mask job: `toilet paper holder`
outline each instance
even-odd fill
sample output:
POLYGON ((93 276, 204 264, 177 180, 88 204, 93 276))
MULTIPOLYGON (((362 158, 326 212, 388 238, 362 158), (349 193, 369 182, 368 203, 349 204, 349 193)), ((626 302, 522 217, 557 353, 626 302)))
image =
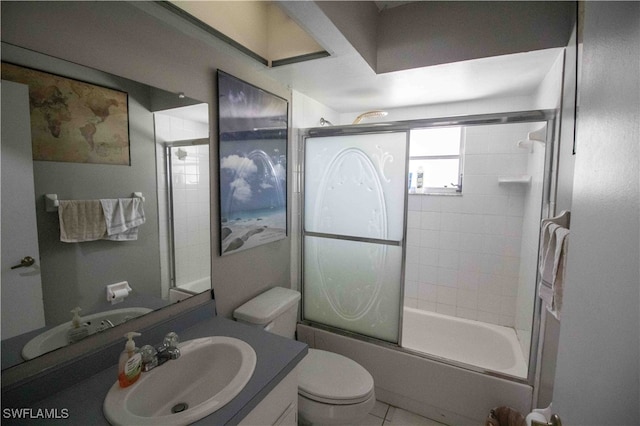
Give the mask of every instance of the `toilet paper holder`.
POLYGON ((531 426, 562 426, 562 423, 560 418, 557 414, 553 414, 550 418, 549 422, 540 422, 536 420, 532 419, 531 422, 531 426))
POLYGON ((123 301, 125 297, 127 297, 132 290, 127 281, 123 281, 118 283, 112 284, 106 286, 106 296, 107 300, 113 304, 119 303, 123 301))

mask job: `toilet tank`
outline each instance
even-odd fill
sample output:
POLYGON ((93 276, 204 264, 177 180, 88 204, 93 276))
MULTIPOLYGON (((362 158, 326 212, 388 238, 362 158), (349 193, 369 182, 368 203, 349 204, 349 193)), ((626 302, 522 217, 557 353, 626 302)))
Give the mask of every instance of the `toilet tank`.
POLYGON ((234 311, 234 317, 237 321, 263 328, 269 332, 289 338, 294 338, 297 320, 297 315, 299 303, 301 297, 299 292, 294 290, 280 287, 274 287, 243 304, 234 311))

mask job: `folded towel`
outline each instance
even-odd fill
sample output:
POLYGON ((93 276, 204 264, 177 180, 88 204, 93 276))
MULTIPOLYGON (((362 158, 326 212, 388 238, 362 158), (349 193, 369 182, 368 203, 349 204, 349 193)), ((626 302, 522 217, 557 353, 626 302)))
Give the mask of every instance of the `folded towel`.
POLYGON ((539 269, 540 273, 539 278, 538 295, 545 303, 547 308, 552 315, 559 319, 562 302, 563 287, 566 264, 569 229, 560 225, 554 220, 545 220, 542 224, 539 261, 539 269))
POLYGON ((106 234, 106 228, 105 219, 101 203, 97 200, 59 200, 58 212, 60 225, 60 240, 68 243, 91 241, 102 239, 106 234))
POLYGON ((118 241, 133 241, 138 239, 138 227, 134 227, 123 232, 111 235, 105 234, 103 240, 118 241))
POLYGON ((552 222, 544 223, 541 237, 540 252, 539 274, 540 279, 539 286, 539 296, 550 308, 553 303, 553 285, 555 278, 555 271, 554 266, 556 263, 555 254, 556 256, 556 245, 557 241, 555 232, 560 226, 552 222))
POLYGON ((123 198, 119 199, 104 199, 100 200, 104 214, 107 235, 105 239, 120 241, 125 240, 136 240, 138 233, 138 227, 146 222, 142 201, 138 198, 123 198))
POLYGON ((566 267, 566 262, 570 230, 561 227, 556 230, 556 250, 555 279, 553 286, 553 300, 551 312, 559 321, 562 304, 563 289, 566 267))

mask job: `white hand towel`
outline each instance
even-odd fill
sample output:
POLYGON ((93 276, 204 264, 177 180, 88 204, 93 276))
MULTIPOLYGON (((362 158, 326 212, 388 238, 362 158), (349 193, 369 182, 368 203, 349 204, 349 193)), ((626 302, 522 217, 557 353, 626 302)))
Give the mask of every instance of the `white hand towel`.
POLYGON ((554 258, 554 271, 553 294, 553 300, 551 312, 557 319, 560 319, 560 313, 562 305, 563 289, 566 267, 568 243, 570 231, 562 226, 555 230, 556 240, 556 250, 554 258))
POLYGON ((98 200, 59 200, 58 212, 60 225, 60 240, 67 243, 92 241, 102 239, 106 234, 106 228, 105 219, 101 205, 98 200))
POLYGON ((143 204, 139 198, 122 198, 120 199, 104 199, 100 200, 104 214, 106 225, 107 235, 104 239, 125 241, 137 239, 138 227, 143 224, 146 220, 143 207, 143 204))
POLYGON ((543 271, 544 262, 546 254, 546 250, 548 246, 548 242, 550 235, 548 231, 548 227, 554 222, 548 221, 543 221, 542 223, 540 237, 538 266, 540 271, 543 271))
POLYGON ((547 222, 543 227, 540 250, 540 263, 539 267, 540 279, 538 292, 541 299, 545 302, 547 306, 552 307, 553 301, 553 294, 554 270, 556 247, 557 240, 555 232, 560 226, 552 222, 547 222))
POLYGON ((542 220, 541 225, 540 243, 538 264, 539 270, 538 295, 544 301, 549 312, 559 319, 562 302, 564 275, 566 264, 570 218, 570 211, 563 211, 558 216, 551 218, 542 220))

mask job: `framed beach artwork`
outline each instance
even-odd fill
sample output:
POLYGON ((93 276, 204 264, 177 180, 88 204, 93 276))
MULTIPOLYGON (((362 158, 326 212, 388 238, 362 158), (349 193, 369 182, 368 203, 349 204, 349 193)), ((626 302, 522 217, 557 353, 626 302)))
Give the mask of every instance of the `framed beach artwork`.
POLYGON ((29 86, 29 97, 33 160, 46 161, 130 165, 130 150, 127 93, 112 89, 8 63, 2 62, 2 79, 24 84, 29 86))
POLYGON ((218 70, 217 76, 218 98, 220 226, 220 255, 227 255, 283 239, 287 236, 287 181, 288 101, 218 70))

